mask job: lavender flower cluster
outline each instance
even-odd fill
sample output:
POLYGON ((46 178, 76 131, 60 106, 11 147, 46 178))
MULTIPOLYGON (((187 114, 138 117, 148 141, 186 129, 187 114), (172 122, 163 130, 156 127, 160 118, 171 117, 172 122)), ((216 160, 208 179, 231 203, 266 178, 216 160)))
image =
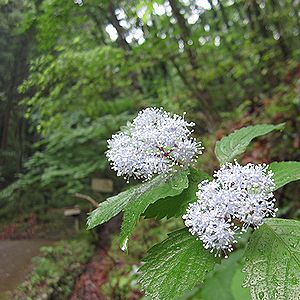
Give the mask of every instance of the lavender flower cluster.
POLYGON ((235 162, 234 164, 228 163, 215 172, 213 181, 204 181, 199 184, 199 190, 197 194, 198 201, 190 205, 186 213, 183 217, 186 226, 189 227, 189 231, 203 241, 204 247, 212 251, 217 250, 216 254, 231 252, 233 248, 232 244, 237 242, 235 238, 237 234, 247 230, 251 224, 256 228, 262 224, 265 217, 270 216, 274 216, 276 211, 274 207, 275 201, 272 191, 274 184, 272 172, 267 170, 267 165, 259 165, 249 164, 242 166, 235 162))
POLYGON ((147 108, 139 112, 138 116, 123 130, 112 136, 112 139, 108 140, 108 150, 106 154, 108 159, 111 163, 112 167, 117 173, 118 176, 123 176, 128 179, 129 177, 140 178, 147 180, 151 178, 156 174, 169 173, 175 165, 185 168, 193 162, 202 151, 201 143, 198 142, 191 136, 194 123, 189 123, 182 117, 175 114, 173 115, 160 108, 147 108))

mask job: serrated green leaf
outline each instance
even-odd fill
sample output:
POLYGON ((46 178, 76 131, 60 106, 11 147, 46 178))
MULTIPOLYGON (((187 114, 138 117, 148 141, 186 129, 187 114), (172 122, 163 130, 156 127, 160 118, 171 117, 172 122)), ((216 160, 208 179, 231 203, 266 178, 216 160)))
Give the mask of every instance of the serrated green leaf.
MULTIPOLYGON (((243 250, 238 250, 238 251, 231 253, 228 259, 223 259, 221 264, 217 265, 213 273, 204 281, 203 285, 200 290, 201 299, 218 300, 251 300, 250 296, 249 289, 242 287, 242 282, 238 283, 233 286, 233 280, 236 273, 241 270, 240 260, 243 254, 243 250), (238 292, 239 295, 243 295, 243 297, 236 298, 235 296, 238 292)), ((197 299, 191 298, 195 300, 197 299)))
POLYGON ((276 190, 285 185, 293 181, 300 180, 300 162, 293 161, 290 161, 286 162, 274 162, 269 165, 269 170, 272 170, 274 174, 273 177, 275 183, 275 187, 274 190, 276 190))
POLYGON ((173 175, 167 179, 162 178, 158 176, 154 179, 146 186, 140 187, 138 195, 127 203, 126 207, 124 210, 123 222, 122 224, 120 238, 120 246, 123 251, 127 251, 128 241, 134 229, 137 222, 141 215, 147 208, 151 204, 155 202, 160 199, 170 196, 174 196, 179 194, 188 187, 188 177, 189 171, 187 170, 173 175))
MULTIPOLYGON (((175 184, 178 179, 178 187, 172 186, 172 192, 174 190, 179 194, 186 186, 185 182, 188 182, 187 175, 189 171, 185 171, 179 173, 179 172, 174 175, 170 175, 167 178, 166 175, 160 175, 151 180, 133 187, 115 196, 108 198, 105 202, 100 203, 99 207, 93 211, 89 216, 87 222, 87 228, 90 229, 95 227, 95 226, 103 224, 122 211, 123 211, 128 204, 132 205, 136 201, 141 201, 145 197, 151 197, 151 190, 154 189, 154 196, 157 198, 157 189, 161 188, 166 189, 170 188, 170 182, 175 184), (182 181, 182 187, 179 183, 182 181), (170 181, 170 177, 172 180, 170 181)), ((162 197, 166 197, 163 194, 162 197)), ((159 198, 154 201, 161 199, 159 198)))
POLYGON ((237 267, 233 276, 231 284, 231 292, 234 299, 235 300, 251 300, 251 297, 249 288, 243 287, 243 283, 245 279, 245 275, 242 271, 242 265, 239 263, 237 266, 237 267))
POLYGON ((91 229, 106 222, 121 212, 129 201, 130 201, 135 193, 135 191, 134 193, 135 187, 122 192, 115 196, 109 198, 105 201, 101 203, 100 203, 99 207, 92 211, 87 220, 87 229, 91 229))
POLYGON ((231 161, 246 150, 246 148, 253 139, 260 136, 264 135, 274 130, 280 130, 284 128, 284 123, 276 125, 266 124, 262 124, 258 125, 245 127, 237 130, 227 136, 223 137, 220 141, 217 141, 215 149, 215 154, 221 165, 231 161))
POLYGON ((245 255, 245 266, 243 270, 246 274, 245 285, 249 287, 253 299, 270 300, 278 300, 299 299, 300 291, 300 253, 299 249, 300 243, 300 221, 279 219, 274 218, 272 219, 267 219, 264 225, 254 232, 247 247, 245 255))
POLYGON ((193 236, 185 228, 178 231, 171 233, 167 239, 151 248, 147 257, 143 260, 145 264, 138 270, 141 272, 140 282, 147 296, 154 300, 168 300, 173 299, 194 288, 195 286, 203 281, 207 273, 213 269, 218 260, 216 257, 203 247, 202 242, 198 240, 193 236))
POLYGON ((242 266, 241 263, 241 259, 244 253, 244 250, 238 250, 232 253, 231 253, 228 259, 223 259, 221 264, 216 266, 213 272, 209 274, 202 285, 193 289, 192 292, 186 293, 184 296, 176 298, 176 300, 251 300, 250 292, 248 288, 242 287, 243 281, 245 274, 241 270, 242 266))
POLYGON ((176 196, 172 197, 168 197, 160 200, 150 205, 145 212, 144 215, 147 218, 154 218, 161 219, 165 217, 169 218, 182 216, 185 213, 189 203, 195 202, 197 200, 196 195, 198 188, 199 183, 204 180, 212 178, 208 174, 194 169, 190 169, 190 173, 188 177, 189 182, 188 188, 184 189, 182 193, 176 196))

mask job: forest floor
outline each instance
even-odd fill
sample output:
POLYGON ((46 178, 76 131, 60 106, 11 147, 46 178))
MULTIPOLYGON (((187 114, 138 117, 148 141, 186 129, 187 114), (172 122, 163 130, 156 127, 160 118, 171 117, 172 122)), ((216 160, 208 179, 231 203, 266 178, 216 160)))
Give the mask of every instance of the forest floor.
POLYGON ((11 299, 11 295, 17 288, 27 277, 32 268, 32 258, 39 255, 41 247, 52 245, 61 240, 68 238, 72 238, 76 233, 74 227, 74 219, 64 217, 63 209, 53 209, 46 212, 46 219, 40 220, 34 213, 27 216, 21 216, 14 220, 9 224, 1 224, 0 229, 0 300, 11 299))
POLYGON ((0 241, 0 300, 9 299, 10 293, 14 291, 19 284, 25 279, 27 274, 30 269, 32 257, 37 256, 39 252, 40 247, 50 245, 54 243, 53 241, 43 240, 29 239, 31 240, 4 240, 0 241))
MULTIPOLYGON (((0 300, 12 299, 15 292, 21 283, 26 281, 32 269, 32 258, 39 255, 41 246, 49 246, 55 244, 59 241, 74 237, 75 235, 73 220, 63 218, 63 211, 55 211, 47 222, 42 223, 33 216, 24 219, 20 219, 10 224, 7 224, 0 227, 0 300)), ((70 299, 73 300, 80 300, 84 299, 95 300, 103 300, 107 299, 99 292, 99 287, 107 281, 108 274, 112 266, 112 259, 106 254, 110 247, 110 240, 111 234, 115 233, 119 228, 120 222, 117 217, 115 221, 109 223, 96 232, 99 237, 96 249, 89 261, 76 281, 70 299)))
POLYGON ((84 270, 77 280, 72 294, 69 300, 80 300, 84 299, 95 300, 106 300, 106 297, 99 292, 99 287, 104 284, 107 280, 108 274, 112 266, 112 261, 107 255, 106 250, 102 249, 98 249, 93 256, 88 264, 86 265, 84 270))
POLYGON ((120 217, 116 217, 111 221, 102 225, 102 227, 96 230, 97 234, 99 237, 99 241, 97 244, 97 248, 94 254, 90 260, 86 265, 81 275, 77 279, 70 300, 80 300, 84 299, 93 300, 105 300, 107 299, 105 295, 103 295, 99 289, 103 284, 107 282, 109 273, 114 266, 114 259, 109 256, 108 252, 111 246, 111 239, 112 235, 118 231, 120 227, 120 217))

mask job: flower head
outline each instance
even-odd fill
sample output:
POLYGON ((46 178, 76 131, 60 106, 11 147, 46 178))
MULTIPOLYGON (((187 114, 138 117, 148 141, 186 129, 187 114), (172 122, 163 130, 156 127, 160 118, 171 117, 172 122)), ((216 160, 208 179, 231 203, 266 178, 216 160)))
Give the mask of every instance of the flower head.
POLYGON ((192 132, 191 128, 195 124, 187 122, 183 117, 176 115, 172 115, 162 109, 152 108, 148 108, 139 112, 138 116, 122 131, 114 135, 108 142, 108 150, 106 154, 111 164, 113 169, 117 171, 117 176, 131 177, 149 179, 156 174, 170 172, 175 165, 183 167, 187 167, 202 151, 201 143, 199 143, 191 136, 192 132))
POLYGON ((274 184, 272 177, 273 175, 272 171, 268 171, 266 165, 259 165, 249 164, 242 166, 235 162, 234 164, 229 163, 221 167, 222 168, 214 173, 214 179, 211 181, 204 181, 199 184, 199 188, 197 194, 198 201, 190 205, 184 218, 185 224, 189 229, 191 233, 198 236, 203 242, 205 247, 218 250, 228 251, 232 251, 232 244, 236 242, 235 235, 241 228, 244 232, 251 224, 256 228, 262 224, 264 219, 268 216, 275 216, 275 200, 272 191, 274 184))

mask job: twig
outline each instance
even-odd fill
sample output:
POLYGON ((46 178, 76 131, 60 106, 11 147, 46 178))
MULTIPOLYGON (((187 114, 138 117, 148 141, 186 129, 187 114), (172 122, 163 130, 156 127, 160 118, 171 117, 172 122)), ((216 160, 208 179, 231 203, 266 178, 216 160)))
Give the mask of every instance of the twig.
POLYGON ((75 195, 74 196, 78 198, 84 199, 91 203, 93 207, 97 208, 98 206, 99 208, 99 204, 92 198, 90 196, 79 193, 75 193, 75 195))

